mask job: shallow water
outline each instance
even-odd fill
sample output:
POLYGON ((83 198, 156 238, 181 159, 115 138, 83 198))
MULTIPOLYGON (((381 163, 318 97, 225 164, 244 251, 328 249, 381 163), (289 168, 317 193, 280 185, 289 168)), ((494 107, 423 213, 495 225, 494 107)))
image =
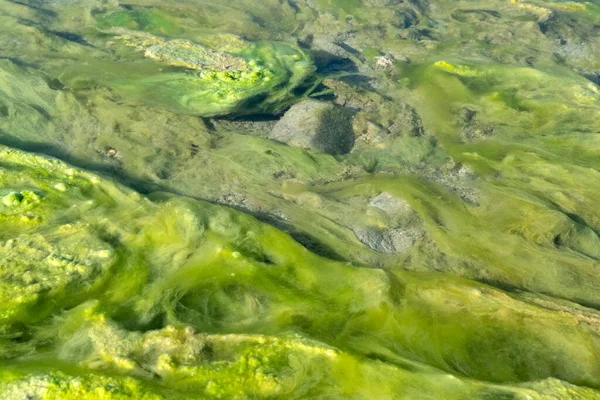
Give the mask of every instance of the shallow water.
POLYGON ((600 179, 600 5, 599 1, 485 0, 232 0, 224 3, 211 0, 0 0, 0 399, 600 399, 600 179))

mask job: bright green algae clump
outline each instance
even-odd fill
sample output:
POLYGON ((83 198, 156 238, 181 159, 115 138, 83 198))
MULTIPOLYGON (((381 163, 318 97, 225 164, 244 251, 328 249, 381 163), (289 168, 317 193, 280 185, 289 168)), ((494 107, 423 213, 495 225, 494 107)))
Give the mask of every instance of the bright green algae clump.
POLYGON ((575 383, 598 386, 598 315, 568 307, 563 315, 509 296, 486 286, 446 277, 356 268, 314 256, 284 234, 245 215, 221 207, 163 194, 152 195, 153 201, 103 179, 50 159, 3 148, 0 154, 1 185, 11 189, 11 198, 26 198, 13 193, 39 193, 20 214, 36 216, 36 223, 3 223, 2 246, 8 253, 21 242, 24 250, 12 257, 4 257, 0 270, 3 275, 2 306, 0 353, 5 360, 0 391, 5 398, 36 396, 42 399, 75 398, 285 398, 328 397, 362 398, 418 395, 425 387, 430 398, 448 398, 447 393, 459 393, 466 399, 505 395, 539 398, 563 390, 592 398, 597 394, 550 378, 554 376, 575 383), (442 369, 493 381, 541 381, 523 386, 492 385, 449 376, 442 369), (6 279, 16 266, 20 278, 6 279), (461 325, 451 324, 454 318, 461 318, 461 325))
MULTIPOLYGON (((302 87, 315 71, 309 57, 301 51, 283 43, 259 43, 255 44, 243 43, 241 49, 236 49, 237 57, 218 55, 198 45, 183 41, 171 41, 166 43, 155 45, 147 49, 146 55, 161 62, 201 70, 196 74, 184 74, 179 73, 163 74, 134 83, 138 88, 138 95, 154 102, 164 102, 167 108, 184 113, 206 116, 241 114, 280 113, 296 99, 295 90, 302 94, 302 87), (204 59, 211 61, 208 65, 203 64, 204 59)), ((225 37, 219 39, 227 42, 237 39, 225 37)), ((311 88, 305 87, 304 92, 311 88)))
MULTIPOLYGON (((198 43, 185 39, 172 39, 162 38, 142 32, 131 31, 121 28, 113 28, 104 32, 115 35, 113 45, 122 56, 132 60, 125 68, 115 70, 115 65, 98 64, 97 68, 103 70, 97 78, 124 95, 180 113, 207 117, 228 115, 263 114, 279 114, 300 97, 310 91, 315 84, 315 68, 309 55, 297 47, 284 43, 263 41, 259 42, 249 42, 233 35, 205 35, 200 37, 198 43), (145 57, 163 67, 153 72, 152 66, 135 56, 141 52, 145 57)), ((74 80, 81 73, 72 70, 68 74, 74 80)))

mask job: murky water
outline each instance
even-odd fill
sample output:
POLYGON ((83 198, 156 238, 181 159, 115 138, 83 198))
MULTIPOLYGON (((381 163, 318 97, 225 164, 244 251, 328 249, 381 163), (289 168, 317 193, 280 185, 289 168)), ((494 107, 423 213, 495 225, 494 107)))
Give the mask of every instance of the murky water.
POLYGON ((600 399, 600 138, 600 5, 599 1, 470 0, 180 0, 0 0, 0 399, 600 399))

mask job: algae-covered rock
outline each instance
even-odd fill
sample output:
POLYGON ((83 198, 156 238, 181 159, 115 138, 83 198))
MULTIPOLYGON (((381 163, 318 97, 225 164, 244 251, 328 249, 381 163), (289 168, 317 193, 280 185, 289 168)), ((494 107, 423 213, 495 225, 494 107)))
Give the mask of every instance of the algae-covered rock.
POLYGON ((130 378, 121 378, 90 374, 80 375, 71 375, 59 372, 54 372, 46 374, 33 374, 21 376, 13 373, 0 373, 4 381, 0 386, 0 400, 97 400, 101 399, 112 400, 127 400, 131 399, 150 400, 162 400, 166 397, 153 393, 140 381, 130 378))
POLYGON ((269 135, 270 138, 294 147, 314 150, 330 154, 344 154, 350 152, 354 144, 354 132, 352 126, 352 113, 347 109, 324 102, 312 100, 306 100, 293 106, 285 114, 269 135))
POLYGON ((527 0, 347 0, 235 0, 227 1, 134 0, 121 4, 114 0, 0 0, 0 143, 14 149, 0 147, 0 399, 251 399, 479 399, 560 400, 600 398, 600 277, 599 154, 598 30, 600 7, 594 2, 527 0), (267 139, 281 113, 292 107, 279 123, 281 136, 267 139), (16 149, 56 156, 64 162, 16 149))
POLYGON ((43 234, 14 236, 3 243, 0 249, 0 321, 9 322, 14 320, 25 321, 42 317, 59 303, 68 302, 80 295, 87 292, 105 278, 114 259, 114 249, 109 245, 88 231, 90 227, 65 225, 53 230, 47 231, 43 234))
POLYGON ((382 229, 375 227, 359 227, 354 229, 357 238, 368 247, 380 253, 403 253, 410 249, 415 243, 418 238, 422 236, 421 232, 414 228, 408 228, 382 229))
POLYGON ((228 115, 279 114, 313 86, 315 68, 310 55, 294 45, 276 42, 249 42, 232 35, 208 35, 200 38, 200 43, 182 39, 169 40, 146 33, 114 28, 108 31, 114 35, 117 42, 142 52, 146 58, 165 66, 177 67, 181 69, 134 75, 133 69, 129 72, 133 76, 123 80, 129 73, 125 70, 117 76, 107 77, 108 83, 127 96, 181 113, 208 117, 228 115))
MULTIPOLYGON (((0 223, 4 226, 0 235, 0 320, 2 324, 33 322, 43 318, 58 308, 70 304, 76 303, 79 296, 84 296, 100 284, 106 277, 115 260, 115 250, 91 224, 70 218, 57 221, 56 210, 61 208, 66 197, 92 186, 90 178, 49 160, 41 159, 3 148, 0 157, 1 190, 13 189, 4 196, 0 205, 0 223)), ((82 199, 72 201, 70 215, 74 215, 93 206, 82 199)))
MULTIPOLYGON (((145 52, 145 56, 152 59, 169 65, 183 67, 189 69, 195 69, 201 71, 221 71, 229 70, 233 72, 245 71, 249 69, 249 63, 240 58, 232 56, 186 40, 173 40, 165 42, 160 42, 157 38, 156 43, 147 48, 145 52)), ((239 41, 244 44, 241 40, 239 41)))
POLYGON ((420 397, 420 388, 428 387, 424 398, 438 399, 463 398, 486 399, 501 395, 522 398, 545 399, 547 395, 580 396, 591 399, 596 393, 592 390, 581 388, 556 379, 551 379, 520 385, 492 385, 447 376, 422 364, 402 361, 397 365, 387 365, 383 362, 356 358, 350 353, 298 335, 277 336, 256 334, 208 334, 195 332, 193 328, 168 326, 162 329, 145 332, 128 332, 98 313, 98 306, 85 305, 70 312, 64 323, 68 330, 76 329, 67 336, 64 327, 61 336, 66 339, 59 345, 59 358, 64 362, 75 362, 89 371, 84 374, 70 377, 60 372, 52 372, 46 375, 28 375, 19 378, 19 373, 12 372, 14 381, 0 385, 0 396, 13 396, 24 393, 36 394, 40 399, 69 398, 76 389, 82 398, 125 398, 138 395, 150 399, 164 398, 160 395, 180 396, 167 391, 166 387, 177 387, 181 395, 189 399, 247 398, 250 394, 256 398, 290 398, 323 397, 361 399, 375 394, 384 398, 396 395, 408 398, 420 397), (141 390, 140 383, 157 376, 162 383, 144 387, 146 394, 141 390), (340 379, 340 375, 370 377, 359 385, 350 379, 340 379), (102 376, 102 371, 111 371, 128 377, 120 378, 102 376))
POLYGON ((387 192, 383 192, 374 198, 370 201, 369 206, 380 209, 386 213, 391 215, 400 214, 410 214, 414 212, 411 207, 409 203, 404 199, 398 198, 387 192))
POLYGON ((426 388, 433 398, 443 398, 451 391, 469 399, 495 390, 520 392, 506 383, 497 389, 465 378, 440 379, 449 373, 504 383, 555 378, 598 387, 597 345, 597 312, 590 309, 584 313, 565 302, 559 314, 529 301, 522 301, 490 287, 444 275, 430 275, 356 267, 318 257, 296 243, 291 237, 249 216, 217 205, 162 193, 151 195, 152 201, 120 185, 54 160, 4 148, 0 153, 3 182, 10 190, 7 202, 16 214, 36 213, 37 223, 1 221, 5 252, 2 280, 3 306, 10 311, 0 322, 0 357, 18 362, 18 368, 7 364, 0 392, 9 398, 13 393, 32 393, 43 399, 110 396, 137 396, 180 398, 315 397, 389 397, 397 393, 410 398, 426 388), (52 349, 44 368, 26 355, 52 349), (347 376, 372 376, 374 381, 357 382, 347 376), (18 183, 37 195, 15 189, 18 183), (393 362, 369 361, 364 356, 393 362), (151 383, 139 387, 141 379, 151 383))

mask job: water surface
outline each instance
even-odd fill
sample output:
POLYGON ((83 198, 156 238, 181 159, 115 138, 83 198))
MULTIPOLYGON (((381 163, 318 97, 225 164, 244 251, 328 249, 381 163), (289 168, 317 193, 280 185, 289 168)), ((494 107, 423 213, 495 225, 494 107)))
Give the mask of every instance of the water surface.
POLYGON ((600 5, 599 1, 470 0, 182 0, 0 0, 0 367, 0 399, 600 399, 600 158, 600 5))

